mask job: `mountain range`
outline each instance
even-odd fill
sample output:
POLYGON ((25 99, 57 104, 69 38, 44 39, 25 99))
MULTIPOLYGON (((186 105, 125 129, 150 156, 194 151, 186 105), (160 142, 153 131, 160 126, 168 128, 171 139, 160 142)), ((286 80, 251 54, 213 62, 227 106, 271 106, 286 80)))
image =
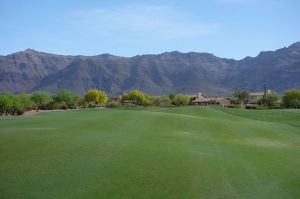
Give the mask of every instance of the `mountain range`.
POLYGON ((244 89, 250 91, 258 91, 262 90, 263 84, 267 84, 268 88, 280 94, 288 89, 295 88, 300 88, 300 41, 288 46, 274 51, 267 51, 261 52, 257 57, 249 57, 239 60, 221 58, 209 53, 197 53, 195 52, 183 53, 177 51, 164 53, 156 55, 142 55, 131 57, 123 57, 106 54, 94 56, 66 56, 40 52, 30 49, 5 56, 0 56, 0 92, 10 92, 15 93, 40 91, 46 91, 50 93, 54 93, 61 90, 71 90, 79 94, 83 94, 89 89, 96 88, 106 91, 111 97, 133 89, 138 89, 148 94, 155 95, 178 93, 194 94, 198 92, 202 92, 209 95, 229 95, 236 89, 244 89))

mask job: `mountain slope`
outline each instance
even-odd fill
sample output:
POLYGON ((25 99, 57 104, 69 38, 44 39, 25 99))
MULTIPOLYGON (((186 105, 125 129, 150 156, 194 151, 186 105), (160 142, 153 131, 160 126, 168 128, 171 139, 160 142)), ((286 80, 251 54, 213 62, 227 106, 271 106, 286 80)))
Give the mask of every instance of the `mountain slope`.
POLYGON ((33 86, 37 85, 42 78, 50 74, 57 72, 62 69, 71 62, 75 58, 68 56, 56 55, 38 52, 30 49, 6 56, 0 57, 0 92, 6 91, 15 92, 24 92, 30 90, 33 86))
POLYGON ((225 93, 229 90, 220 83, 219 79, 223 79, 231 68, 229 61, 218 58, 212 55, 191 53, 185 54, 177 52, 166 53, 156 56, 147 55, 143 56, 138 56, 128 59, 111 56, 107 57, 99 56, 95 58, 83 59, 76 61, 72 63, 62 70, 52 75, 47 76, 32 90, 46 90, 51 92, 55 92, 60 89, 69 89, 83 94, 87 89, 94 88, 102 89, 109 93, 114 95, 134 89, 140 89, 147 93, 158 95, 169 93, 179 92, 194 93, 200 90, 207 92, 213 91, 221 93, 225 93))
POLYGON ((261 90, 262 84, 267 83, 270 89, 274 90, 280 93, 289 88, 300 88, 300 42, 297 42, 287 48, 283 48, 275 51, 262 52, 256 57, 250 57, 240 60, 226 59, 217 57, 211 54, 190 52, 191 53, 170 52, 157 55, 145 55, 128 58, 115 56, 107 54, 95 56, 69 56, 57 55, 39 52, 30 49, 10 55, 0 57, 0 92, 8 91, 17 93, 22 92, 30 92, 38 90, 43 90, 52 93, 65 89, 69 89, 81 94, 92 88, 96 88, 104 90, 111 95, 116 95, 132 89, 139 89, 147 93, 154 95, 158 95, 181 92, 184 93, 195 93, 199 91, 207 93, 209 95, 221 95, 230 94, 233 90, 238 88, 250 90, 261 90))
POLYGON ((287 48, 284 48, 274 51, 261 52, 257 57, 253 58, 247 58, 240 61, 238 65, 239 70, 238 73, 228 78, 224 82, 226 85, 232 88, 241 88, 249 90, 257 90, 261 89, 261 85, 265 83, 278 92, 282 92, 287 89, 296 88, 300 88, 300 42, 298 42, 287 48))

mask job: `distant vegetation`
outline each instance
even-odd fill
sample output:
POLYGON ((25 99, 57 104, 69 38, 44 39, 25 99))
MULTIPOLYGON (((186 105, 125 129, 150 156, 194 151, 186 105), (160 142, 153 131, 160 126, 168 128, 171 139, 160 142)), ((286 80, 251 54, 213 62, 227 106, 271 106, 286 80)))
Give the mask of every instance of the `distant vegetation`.
POLYGON ((284 95, 282 99, 284 107, 291 108, 300 108, 300 90, 291 90, 287 91, 284 95))
MULTIPOLYGON (((0 115, 22 115, 25 111, 34 110, 38 111, 41 109, 45 110, 62 109, 91 108, 102 106, 113 108, 125 106, 163 107, 178 106, 189 105, 191 97, 182 93, 166 96, 150 96, 138 90, 133 90, 129 93, 124 93, 120 96, 116 98, 109 98, 106 92, 96 89, 88 90, 84 96, 79 96, 70 91, 65 90, 57 93, 51 96, 45 92, 37 92, 30 94, 25 93, 17 95, 14 95, 10 93, 4 93, 0 95, 0 115)), ((282 97, 279 97, 275 92, 267 93, 262 99, 258 100, 258 108, 300 108, 300 90, 295 89, 286 91, 282 97)), ((236 90, 233 95, 235 99, 232 99, 232 107, 244 108, 249 98, 248 92, 243 90, 236 90)))
MULTIPOLYGON (((265 96, 257 101, 257 105, 258 104, 260 108, 281 108, 279 107, 286 108, 293 108, 285 105, 287 104, 283 102, 285 101, 281 101, 280 97, 275 93, 273 92, 269 92, 271 93, 265 93, 265 96)), ((236 90, 234 93, 234 95, 235 99, 231 102, 235 105, 240 108, 243 108, 248 102, 250 97, 248 92, 243 90, 236 90)), ((289 95, 290 92, 294 92, 299 93, 300 91, 300 90, 289 90, 283 95, 285 96, 289 95)), ((292 97, 295 101, 297 98, 296 94, 295 96, 292 97)), ((293 106, 294 105, 298 103, 292 102, 293 106)), ((299 96, 298 99, 300 99, 299 96)))
POLYGON ((108 102, 108 98, 107 94, 103 91, 102 91, 95 89, 91 89, 93 90, 89 90, 84 96, 83 102, 84 102, 86 106, 88 106, 92 104, 97 105, 104 105, 108 102))

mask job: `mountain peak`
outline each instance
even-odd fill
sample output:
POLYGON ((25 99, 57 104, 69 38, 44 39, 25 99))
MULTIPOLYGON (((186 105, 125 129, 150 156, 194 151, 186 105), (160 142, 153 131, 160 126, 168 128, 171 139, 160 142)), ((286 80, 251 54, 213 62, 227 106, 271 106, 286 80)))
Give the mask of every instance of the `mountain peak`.
POLYGON ((27 53, 31 53, 38 52, 33 49, 28 48, 23 51, 23 52, 27 53))
POLYGON ((300 49, 300 42, 296 42, 294 43, 287 48, 295 48, 300 49))
POLYGON ((69 89, 81 94, 92 88, 98 88, 105 91, 111 95, 116 95, 137 88, 148 94, 159 95, 174 93, 196 93, 201 91, 210 95, 229 95, 234 89, 257 90, 261 89, 262 85, 267 82, 271 89, 279 93, 281 93, 290 88, 300 88, 300 75, 299 71, 300 55, 300 42, 296 42, 290 46, 273 51, 266 51, 255 57, 241 60, 226 59, 217 57, 209 53, 201 53, 191 52, 181 53, 177 51, 173 51, 155 55, 146 55, 131 57, 120 57, 108 54, 96 56, 69 56, 59 55, 27 49, 23 51, 6 56, 0 58, 0 77, 6 77, 0 80, 0 92, 8 91, 16 93, 40 90, 46 91, 54 93, 62 89, 69 89))

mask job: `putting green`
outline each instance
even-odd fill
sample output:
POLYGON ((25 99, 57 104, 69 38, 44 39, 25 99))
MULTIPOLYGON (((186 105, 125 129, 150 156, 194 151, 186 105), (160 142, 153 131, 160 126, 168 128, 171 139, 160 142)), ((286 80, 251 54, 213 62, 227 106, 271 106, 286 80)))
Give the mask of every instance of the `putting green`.
POLYGON ((296 199, 300 198, 300 110, 245 110, 218 108, 185 107, 183 108, 148 109, 109 109, 43 113, 39 115, 23 117, 0 117, 0 198, 19 199, 75 198, 134 199, 167 199, 171 198, 186 199, 200 198, 207 199, 296 199))

